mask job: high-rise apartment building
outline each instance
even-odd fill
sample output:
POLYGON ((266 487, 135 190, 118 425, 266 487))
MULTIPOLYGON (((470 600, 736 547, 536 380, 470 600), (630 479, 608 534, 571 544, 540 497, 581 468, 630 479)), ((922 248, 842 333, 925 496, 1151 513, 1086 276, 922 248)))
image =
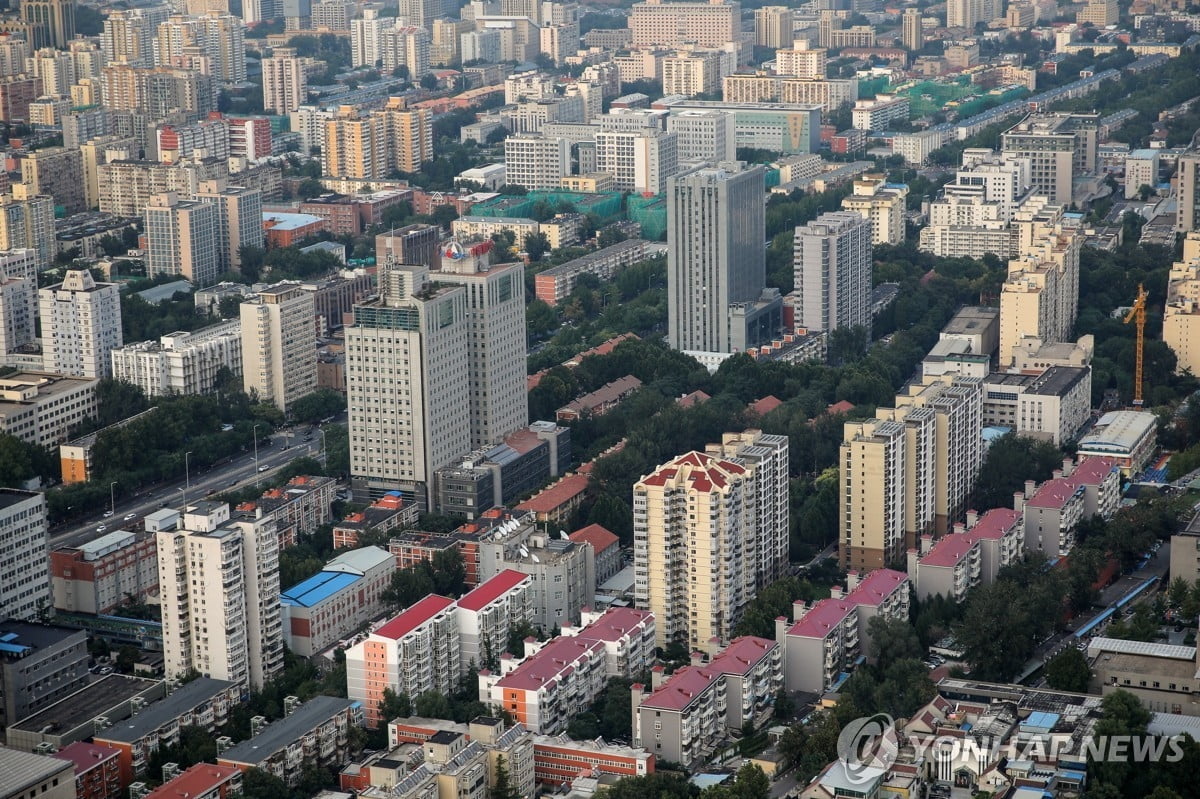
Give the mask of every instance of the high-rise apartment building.
POLYGON ((1177 171, 1177 191, 1178 205, 1176 229, 1181 234, 1200 230, 1200 151, 1190 151, 1179 156, 1177 171))
POLYGON ((119 287, 112 283, 97 283, 87 270, 67 270, 63 282, 39 290, 39 302, 44 370, 60 374, 90 378, 103 378, 111 375, 111 351, 123 344, 122 334, 119 287))
POLYGON ((192 200, 181 200, 176 193, 154 194, 145 210, 147 274, 152 278, 161 275, 178 275, 188 280, 197 288, 206 287, 216 282, 220 272, 217 208, 214 204, 192 200))
POLYGON ((777 49, 786 47, 793 42, 794 15, 792 9, 785 6, 765 6, 754 11, 754 30, 755 38, 754 42, 755 46, 777 49))
POLYGON ((44 494, 3 487, 0 491, 0 617, 32 621, 39 613, 51 607, 48 550, 48 529, 44 494))
POLYGON ((424 162, 432 159, 432 117, 427 109, 407 109, 403 98, 390 98, 384 107, 369 114, 362 114, 354 106, 340 106, 333 118, 325 120, 323 156, 326 174, 341 177, 364 178, 383 178, 394 170, 417 172, 424 162))
POLYGON ((1170 271, 1163 322, 1163 340, 1175 353, 1177 360, 1177 374, 1189 369, 1193 375, 1200 374, 1200 233, 1189 233, 1184 240, 1183 260, 1174 264, 1170 271))
POLYGON ((215 390, 217 376, 221 369, 227 368, 235 375, 242 374, 242 339, 239 320, 231 320, 192 332, 171 333, 158 339, 130 344, 112 351, 113 378, 139 386, 147 396, 205 394, 215 390))
POLYGON ((78 150, 73 150, 63 147, 51 147, 27 153, 20 160, 22 180, 33 194, 53 197, 55 204, 64 206, 69 214, 87 210, 83 187, 82 158, 78 150))
POLYGON ((54 197, 33 193, 24 184, 15 184, 10 194, 0 196, 0 250, 5 251, 27 248, 36 250, 39 270, 50 267, 56 254, 54 222, 54 197))
POLYGON ((283 667, 283 637, 281 624, 278 543, 274 517, 231 515, 228 504, 203 501, 182 508, 179 530, 157 532, 165 671, 168 677, 179 677, 194 671, 206 677, 234 682, 256 690, 283 667))
POLYGON ((888 184, 884 175, 868 175, 853 182, 853 193, 842 200, 842 210, 856 212, 871 223, 871 244, 902 244, 905 238, 905 213, 907 209, 906 199, 908 194, 908 186, 901 184, 888 184))
POLYGON ((413 26, 398 26, 384 29, 380 35, 381 69, 386 74, 393 74, 398 68, 403 67, 414 82, 429 73, 431 41, 429 32, 425 28, 413 26))
POLYGON ((75 3, 71 0, 21 0, 20 7, 22 19, 31 26, 32 44, 35 49, 46 47, 66 49, 70 41, 75 38, 75 3))
POLYGON ((754 303, 762 294, 765 283, 765 265, 762 241, 765 234, 764 173, 760 166, 741 170, 733 166, 698 169, 670 179, 667 191, 668 213, 668 334, 671 347, 686 351, 726 353, 757 344, 756 335, 733 329, 731 306, 754 303))
POLYGON ((776 73, 781 76, 788 76, 811 80, 825 80, 827 76, 826 68, 827 52, 826 48, 818 48, 810 47, 808 40, 800 39, 795 41, 791 49, 781 49, 776 51, 776 73))
POLYGON ((669 0, 648 0, 633 4, 629 20, 634 47, 659 46, 676 46, 682 41, 694 42, 698 47, 718 47, 741 41, 740 3, 726 0, 710 0, 706 2, 673 2, 669 0))
POLYGON ((261 59, 264 105, 265 110, 280 115, 289 114, 297 109, 307 101, 307 77, 301 60, 293 48, 275 48, 271 56, 261 59))
POLYGON ((667 131, 677 136, 677 156, 680 162, 691 161, 701 161, 713 163, 736 160, 735 116, 714 110, 708 111, 686 111, 667 117, 667 131))
POLYGON ((433 159, 432 113, 427 109, 408 109, 403 98, 389 98, 384 107, 375 113, 383 120, 386 148, 385 153, 389 170, 395 169, 404 172, 417 172, 425 162, 433 159))
POLYGON ((244 389, 248 393, 285 411, 291 402, 316 390, 316 352, 315 303, 313 294, 302 289, 298 283, 282 282, 266 288, 247 298, 240 306, 244 389))
POLYGON ((105 19, 100 39, 101 47, 108 62, 122 61, 133 66, 150 67, 154 65, 154 38, 157 25, 166 20, 170 12, 165 6, 155 8, 114 10, 105 19))
POLYGON ((469 411, 470 447, 474 450, 500 443, 504 437, 528 424, 528 396, 526 392, 525 284, 523 266, 519 263, 490 266, 470 257, 442 259, 442 269, 430 275, 438 284, 463 286, 467 293, 467 352, 468 362, 466 394, 469 411))
POLYGON ((399 18, 406 21, 408 25, 429 29, 436 18, 447 15, 448 8, 442 0, 399 0, 399 18))
POLYGON ((960 27, 974 30, 979 23, 987 23, 994 19, 1003 16, 1003 4, 1001 0, 948 0, 947 7, 947 27, 960 27))
POLYGON ((1050 344, 1068 341, 1077 315, 1079 290, 1079 260, 1082 241, 1075 231, 1064 224, 1062 207, 1030 202, 1022 205, 1015 217, 1019 257, 1009 261, 1007 278, 1001 289, 1000 340, 999 363, 1002 369, 1012 364, 1018 344, 1024 338, 1035 338, 1050 344))
POLYGON ((921 11, 914 7, 905 10, 902 16, 902 30, 901 41, 906 50, 919 51, 924 47, 924 36, 921 11))
POLYGON ((1075 178, 1095 173, 1098 165, 1098 136, 1099 114, 1054 113, 1030 115, 1001 136, 1001 154, 1005 157, 1029 158, 1031 185, 1035 192, 1048 198, 1053 203, 1066 206, 1073 202, 1073 185, 1075 178))
POLYGON ((714 50, 701 50, 690 52, 681 52, 662 60, 662 79, 664 90, 667 94, 688 97, 719 92, 721 88, 723 52, 714 50))
POLYGON ((872 287, 872 246, 873 224, 860 214, 851 212, 825 213, 806 225, 796 228, 794 239, 794 291, 797 326, 827 332, 842 327, 861 326, 870 331, 871 323, 870 295, 872 287))
POLYGON ((37 310, 37 281, 38 261, 36 251, 31 249, 18 249, 0 253, 0 364, 7 365, 8 356, 35 342, 35 318, 37 310))
POLYGON ((678 642, 692 649, 714 654, 729 641, 742 609, 761 585, 773 580, 786 560, 788 521, 786 506, 787 438, 748 431, 711 448, 710 453, 690 452, 666 463, 634 485, 634 527, 635 595, 638 606, 655 614, 658 647, 678 642))
POLYGON ((463 397, 468 385, 468 291, 460 286, 430 286, 430 271, 423 266, 393 265, 381 271, 378 297, 353 307, 353 324, 345 328, 351 472, 356 494, 367 499, 397 489, 421 507, 431 507, 435 471, 471 450, 471 412, 463 397))
POLYGON ((367 66, 372 67, 376 66, 382 58, 381 43, 381 35, 385 29, 394 25, 395 19, 388 17, 380 17, 378 9, 364 8, 360 17, 351 21, 351 50, 353 67, 367 66))
POLYGON ((506 184, 522 186, 530 190, 554 190, 560 186, 562 178, 571 174, 571 146, 568 140, 560 137, 539 135, 511 135, 504 140, 505 165, 506 169, 505 180, 506 184))
POLYGON ((647 129, 642 131, 601 131, 596 134, 596 170, 613 175, 614 188, 625 191, 660 193, 666 189, 668 179, 678 172, 677 136, 664 131, 647 129))
POLYGON ((218 274, 239 271, 241 266, 241 248, 246 247, 264 247, 264 232, 262 226, 262 193, 259 189, 234 186, 224 186, 222 181, 202 181, 196 194, 197 200, 213 204, 216 208, 218 274))

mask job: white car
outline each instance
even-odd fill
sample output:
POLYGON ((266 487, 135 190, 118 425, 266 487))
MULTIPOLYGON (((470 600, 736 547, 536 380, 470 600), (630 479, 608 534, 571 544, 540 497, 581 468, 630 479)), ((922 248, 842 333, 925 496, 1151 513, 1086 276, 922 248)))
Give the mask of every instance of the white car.
POLYGON ((128 513, 130 514, 126 514, 123 518, 123 521, 129 521, 135 518, 136 518, 137 514, 135 513, 128 513))
POLYGON ((102 524, 98 526, 97 525, 96 532, 101 533, 105 532, 107 528, 106 525, 102 524))
POLYGON ((107 511, 103 514, 103 518, 109 518, 113 516, 114 512, 110 510, 111 511, 107 511))
POLYGON ((258 472, 266 472, 270 467, 266 465, 263 465, 258 468, 258 472))

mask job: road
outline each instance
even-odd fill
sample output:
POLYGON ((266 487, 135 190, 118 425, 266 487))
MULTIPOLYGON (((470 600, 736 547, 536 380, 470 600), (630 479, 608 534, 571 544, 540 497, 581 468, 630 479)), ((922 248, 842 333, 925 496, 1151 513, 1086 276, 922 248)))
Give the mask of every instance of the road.
POLYGON ((65 526, 51 530, 50 548, 81 545, 108 531, 139 525, 142 517, 164 506, 177 506, 183 503, 185 490, 187 501, 195 501, 210 494, 244 487, 267 477, 296 458, 307 456, 321 459, 321 437, 316 433, 310 441, 303 440, 307 425, 294 429, 276 431, 269 445, 258 445, 258 467, 267 467, 261 472, 257 471, 253 451, 202 471, 196 470, 191 475, 190 485, 184 480, 152 487, 135 496, 117 502, 114 515, 106 519, 101 515, 109 509, 106 505, 84 521, 76 520, 65 526), (286 450, 289 432, 292 443, 286 450))

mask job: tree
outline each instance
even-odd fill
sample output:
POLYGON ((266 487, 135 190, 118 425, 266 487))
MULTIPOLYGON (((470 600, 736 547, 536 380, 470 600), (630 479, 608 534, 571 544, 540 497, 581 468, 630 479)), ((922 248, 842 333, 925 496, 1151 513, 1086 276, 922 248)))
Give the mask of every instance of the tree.
POLYGON ((1062 459, 1059 451, 1052 443, 1010 433, 993 442, 977 479, 974 492, 975 499, 974 506, 981 512, 999 507, 1012 507, 1013 494, 1024 489, 1025 480, 1043 481, 1050 478, 1054 469, 1061 468, 1062 459))
POLYGON ((415 715, 430 718, 453 719, 453 709, 450 699, 444 694, 438 691, 428 691, 418 696, 414 704, 415 715))
POLYGON ((873 616, 868 622, 868 634, 871 642, 868 657, 878 670, 885 672, 897 661, 906 659, 920 660, 925 653, 916 631, 907 619, 891 619, 881 616, 873 616))
POLYGON ((139 657, 139 651, 135 646, 124 645, 118 651, 114 666, 117 671, 123 674, 132 674, 139 657))
POLYGON ((524 239, 523 246, 530 260, 534 262, 540 261, 545 253, 551 249, 550 243, 548 238, 544 233, 535 233, 527 234, 524 239))
POLYGON ((1091 676, 1091 671, 1084 653, 1074 646, 1069 646, 1046 663, 1046 676, 1047 682, 1053 689, 1083 693, 1087 692, 1091 676))
POLYGON ((510 776, 504 756, 498 755, 495 767, 495 778, 489 794, 490 799, 521 799, 518 787, 512 784, 510 776))
POLYGON ((298 422, 305 422, 314 424, 327 417, 335 415, 346 408, 346 399, 337 391, 326 388, 322 388, 298 398, 288 408, 289 415, 298 422))
POLYGON ((420 84, 424 89, 432 91, 438 87, 438 81, 435 75, 428 73, 420 78, 420 84))
POLYGON ((242 774, 242 789, 241 794, 244 799, 282 799, 291 795, 291 791, 283 780, 260 768, 250 768, 242 774))
POLYGON ((388 721, 398 718, 406 718, 413 715, 411 703, 407 695, 396 693, 389 688, 384 688, 383 696, 379 711, 380 718, 388 721))
POLYGON ((626 778, 619 780, 610 786, 605 794, 606 799, 695 799, 700 793, 699 789, 688 781, 685 776, 673 773, 659 772, 643 776, 626 778))

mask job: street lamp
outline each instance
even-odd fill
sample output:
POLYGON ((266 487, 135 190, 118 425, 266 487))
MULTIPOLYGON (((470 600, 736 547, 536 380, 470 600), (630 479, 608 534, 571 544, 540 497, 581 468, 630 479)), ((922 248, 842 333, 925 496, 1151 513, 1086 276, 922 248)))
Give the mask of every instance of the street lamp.
POLYGON ((114 491, 115 485, 117 485, 119 481, 114 481, 110 483, 110 509, 115 517, 115 495, 114 491))
POLYGON ((258 470, 259 466, 257 443, 257 429, 261 423, 253 425, 252 431, 254 448, 254 456, 256 488, 259 486, 258 470))
POLYGON ((322 462, 327 468, 326 434, 324 428, 319 429, 322 439, 322 462))
POLYGON ((187 503, 186 496, 187 498, 187 492, 190 491, 190 455, 194 453, 189 451, 185 453, 185 487, 183 499, 185 507, 187 503))

